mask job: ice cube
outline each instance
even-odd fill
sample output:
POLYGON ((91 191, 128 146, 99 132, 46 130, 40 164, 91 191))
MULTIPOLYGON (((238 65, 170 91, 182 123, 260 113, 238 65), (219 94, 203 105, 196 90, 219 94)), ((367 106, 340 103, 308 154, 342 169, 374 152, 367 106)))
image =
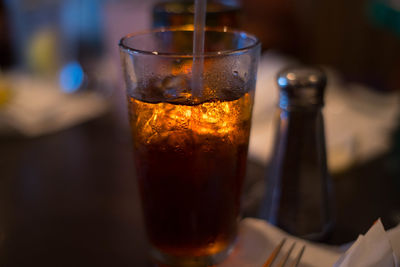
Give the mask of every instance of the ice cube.
POLYGON ((161 86, 163 90, 163 94, 166 99, 176 101, 182 100, 186 100, 191 97, 191 93, 190 90, 188 86, 188 80, 185 76, 181 75, 171 75, 173 76, 168 76, 163 79, 161 83, 161 86))

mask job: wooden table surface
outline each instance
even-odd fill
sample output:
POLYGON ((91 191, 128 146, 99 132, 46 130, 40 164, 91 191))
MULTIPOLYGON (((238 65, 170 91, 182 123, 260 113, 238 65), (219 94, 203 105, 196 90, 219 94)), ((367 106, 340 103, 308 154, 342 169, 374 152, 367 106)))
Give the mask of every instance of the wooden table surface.
MULTIPOLYGON (((32 139, 15 138, 0 138, 0 267, 107 266, 150 266, 147 259, 147 247, 138 197, 138 191, 133 170, 129 136, 126 126, 114 117, 112 113, 103 117, 81 125, 50 135, 32 139)), ((378 217, 382 217, 384 224, 389 228, 400 222, 400 175, 392 171, 390 158, 386 155, 334 177, 336 196, 337 224, 329 244, 338 244, 355 239, 359 233, 365 232, 378 217)), ((253 162, 249 162, 245 193, 248 194, 262 179, 265 167, 253 162)), ((244 213, 247 216, 256 216, 256 208, 248 206, 244 213)))

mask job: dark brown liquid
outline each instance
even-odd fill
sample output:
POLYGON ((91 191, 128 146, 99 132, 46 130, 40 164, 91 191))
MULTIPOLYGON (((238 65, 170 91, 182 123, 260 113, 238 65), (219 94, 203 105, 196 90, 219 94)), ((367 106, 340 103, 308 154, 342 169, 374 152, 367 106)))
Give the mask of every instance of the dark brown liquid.
POLYGON ((226 249, 236 236, 238 215, 239 215, 241 187, 245 173, 252 104, 253 100, 250 93, 246 93, 238 99, 230 101, 215 100, 195 105, 183 105, 167 103, 146 103, 131 97, 129 101, 134 147, 134 153, 147 232, 152 245, 162 252, 176 256, 205 256, 215 254, 226 249))

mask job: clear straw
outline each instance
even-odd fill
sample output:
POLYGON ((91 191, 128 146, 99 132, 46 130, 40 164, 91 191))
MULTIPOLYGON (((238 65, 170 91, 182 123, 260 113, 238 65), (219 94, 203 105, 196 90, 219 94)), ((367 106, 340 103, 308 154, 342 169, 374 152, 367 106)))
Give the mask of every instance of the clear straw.
POLYGON ((204 60, 203 56, 204 52, 205 27, 206 15, 207 0, 195 0, 194 24, 193 43, 193 54, 192 77, 192 92, 195 97, 200 97, 202 93, 203 83, 202 79, 204 66, 204 60))

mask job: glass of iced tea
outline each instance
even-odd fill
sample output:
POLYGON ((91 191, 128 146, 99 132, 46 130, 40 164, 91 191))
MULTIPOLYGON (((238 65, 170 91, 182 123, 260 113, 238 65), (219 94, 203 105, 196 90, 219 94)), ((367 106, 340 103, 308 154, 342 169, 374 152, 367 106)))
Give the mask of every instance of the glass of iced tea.
POLYGON ((236 237, 240 210, 241 190, 245 173, 257 68, 260 51, 260 44, 256 37, 244 32, 221 29, 206 29, 205 34, 205 49, 203 54, 195 56, 197 61, 201 57, 202 73, 192 73, 193 61, 192 45, 193 31, 187 28, 164 29, 128 35, 122 38, 119 45, 126 84, 133 143, 134 161, 139 186, 147 234, 151 247, 152 258, 159 262, 174 266, 207 266, 222 261, 232 249, 236 237), (200 75, 200 84, 193 84, 194 75, 200 75))

